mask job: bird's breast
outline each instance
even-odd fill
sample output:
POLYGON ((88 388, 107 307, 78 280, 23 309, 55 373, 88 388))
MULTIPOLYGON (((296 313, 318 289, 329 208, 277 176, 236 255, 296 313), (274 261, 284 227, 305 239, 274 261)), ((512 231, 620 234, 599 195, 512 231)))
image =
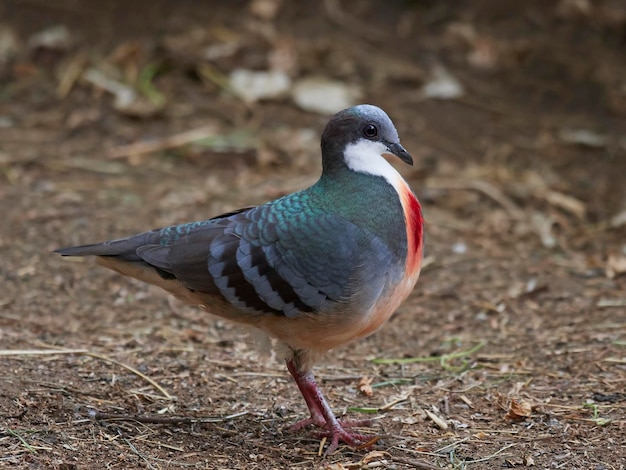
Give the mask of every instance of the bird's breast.
POLYGON ((413 285, 415 284, 420 271, 423 254, 423 217, 420 203, 406 182, 401 177, 395 186, 399 196, 404 214, 404 218, 406 227, 407 251, 405 266, 405 276, 408 278, 415 278, 413 285))
POLYGON ((420 203, 404 179, 398 173, 398 178, 393 184, 401 203, 404 217, 406 233, 406 258, 404 262, 404 272, 399 281, 394 282, 386 287, 366 315, 362 315, 360 328, 357 332, 356 337, 365 337, 376 331, 385 323, 412 291, 419 277, 423 254, 423 217, 420 203))

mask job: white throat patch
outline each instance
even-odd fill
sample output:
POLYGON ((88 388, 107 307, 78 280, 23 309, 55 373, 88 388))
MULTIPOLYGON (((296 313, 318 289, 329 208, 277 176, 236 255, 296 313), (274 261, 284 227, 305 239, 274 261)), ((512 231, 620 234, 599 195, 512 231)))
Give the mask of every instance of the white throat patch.
POLYGON ((344 152, 344 157, 347 167, 354 171, 383 177, 398 191, 403 180, 400 174, 393 167, 381 154, 389 152, 383 143, 360 139, 357 142, 347 145, 344 152))

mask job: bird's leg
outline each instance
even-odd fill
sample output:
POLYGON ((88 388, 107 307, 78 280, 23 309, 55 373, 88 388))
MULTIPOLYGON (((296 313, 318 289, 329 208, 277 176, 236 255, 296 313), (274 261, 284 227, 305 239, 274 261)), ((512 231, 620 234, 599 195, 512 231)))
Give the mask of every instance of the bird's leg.
POLYGON ((367 425, 371 425, 371 421, 361 421, 347 422, 343 423, 336 418, 332 410, 324 397, 311 372, 304 372, 299 369, 292 359, 287 361, 287 367, 303 396, 311 414, 310 418, 295 423, 290 429, 297 430, 312 424, 325 429, 318 433, 320 436, 332 438, 331 443, 324 455, 332 453, 337 448, 340 441, 352 446, 357 446, 371 439, 372 436, 350 432, 345 429, 352 426, 367 425))
POLYGON ((325 427, 327 422, 320 404, 320 400, 326 402, 311 373, 304 373, 297 368, 292 360, 288 360, 287 363, 288 370, 294 379, 304 399, 311 414, 311 417, 294 423, 289 429, 296 431, 312 424, 318 427, 325 427), (320 399, 316 400, 317 395, 320 399))

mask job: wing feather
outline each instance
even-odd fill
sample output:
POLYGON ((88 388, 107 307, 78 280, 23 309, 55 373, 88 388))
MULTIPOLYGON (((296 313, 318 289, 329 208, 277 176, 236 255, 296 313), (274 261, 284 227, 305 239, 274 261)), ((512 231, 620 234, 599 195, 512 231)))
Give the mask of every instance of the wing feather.
POLYGON ((355 284, 354 279, 363 261, 362 257, 373 240, 372 234, 339 216, 323 212, 310 199, 310 195, 304 191, 261 206, 237 211, 204 221, 171 226, 123 239, 100 244, 58 250, 63 255, 94 255, 108 257, 116 263, 131 263, 155 270, 163 279, 176 279, 190 291, 221 296, 234 306, 251 314, 269 314, 295 317, 303 313, 319 312, 328 305, 350 297, 355 284))

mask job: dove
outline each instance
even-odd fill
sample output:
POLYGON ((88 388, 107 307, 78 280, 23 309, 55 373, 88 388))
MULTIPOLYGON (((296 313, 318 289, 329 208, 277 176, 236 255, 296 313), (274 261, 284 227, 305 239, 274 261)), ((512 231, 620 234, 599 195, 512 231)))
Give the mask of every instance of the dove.
POLYGON ((321 138, 322 173, 318 181, 310 187, 255 207, 249 207, 204 220, 156 229, 125 238, 55 250, 63 256, 96 256, 98 263, 119 273, 160 287, 186 303, 198 306, 213 315, 257 328, 275 340, 287 366, 309 409, 310 417, 294 424, 292 431, 315 425, 319 435, 329 439, 326 455, 335 451, 341 442, 353 447, 366 444, 372 436, 357 433, 353 428, 364 423, 338 420, 313 376, 312 368, 329 350, 374 333, 385 323, 412 291, 419 277, 423 250, 423 216, 419 201, 407 183, 383 155, 389 154, 412 166, 414 160, 401 144, 396 128, 386 113, 377 106, 362 104, 340 111, 328 121, 321 138))

